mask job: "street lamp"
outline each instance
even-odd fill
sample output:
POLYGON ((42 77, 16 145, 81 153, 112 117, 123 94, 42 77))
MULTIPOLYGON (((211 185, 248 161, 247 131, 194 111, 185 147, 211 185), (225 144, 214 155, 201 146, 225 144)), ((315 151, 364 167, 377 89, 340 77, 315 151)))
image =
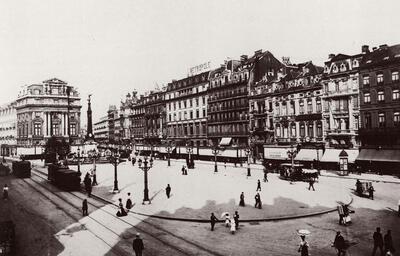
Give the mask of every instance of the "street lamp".
POLYGON ((141 159, 138 160, 138 167, 144 171, 144 198, 142 204, 143 204, 147 201, 148 201, 150 205, 151 203, 148 192, 149 192, 148 187, 148 172, 153 166, 153 160, 151 157, 149 161, 147 156, 144 156, 144 161, 141 159))
POLYGON ((78 152, 77 157, 78 155, 78 173, 82 173, 80 171, 80 150, 79 145, 77 150, 78 152))
POLYGON ((245 153, 247 158, 247 175, 248 177, 251 176, 250 163, 251 149, 252 148, 248 147, 245 149, 245 153))
POLYGON ((189 143, 187 143, 186 146, 186 150, 188 154, 188 168, 192 169, 194 168, 193 159, 192 161, 193 146, 189 143))
POLYGON ((168 155, 168 166, 170 166, 170 153, 172 152, 173 146, 169 140, 168 143, 166 147, 166 148, 168 155))
POLYGON ((113 192, 119 191, 118 185, 117 172, 117 167, 120 161, 119 160, 120 157, 118 152, 117 149, 115 149, 113 154, 110 159, 112 164, 114 165, 114 187, 113 192))
POLYGON ((220 151, 218 146, 216 146, 212 149, 212 153, 214 156, 215 164, 214 173, 217 173, 218 172, 217 161, 217 155, 219 154, 219 150, 220 151))

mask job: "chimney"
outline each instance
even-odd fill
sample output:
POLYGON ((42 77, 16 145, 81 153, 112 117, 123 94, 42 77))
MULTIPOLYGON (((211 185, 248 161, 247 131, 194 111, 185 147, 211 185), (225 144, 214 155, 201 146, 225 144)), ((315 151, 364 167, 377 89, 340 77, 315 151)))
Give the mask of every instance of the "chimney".
POLYGON ((247 60, 248 58, 248 56, 246 55, 241 55, 240 59, 242 62, 247 60))
POLYGON ((384 49, 388 48, 388 45, 386 44, 381 45, 379 47, 380 49, 384 49))
POLYGON ((377 47, 373 47, 372 49, 373 51, 377 50, 377 47))
POLYGON ((254 54, 257 55, 262 53, 262 49, 260 49, 256 51, 255 50, 254 54))
POLYGON ((333 59, 331 58, 335 57, 335 54, 329 54, 328 57, 329 59, 333 59))
POLYGON ((361 49, 362 53, 364 53, 365 54, 371 52, 369 50, 369 46, 367 45, 363 45, 361 49))

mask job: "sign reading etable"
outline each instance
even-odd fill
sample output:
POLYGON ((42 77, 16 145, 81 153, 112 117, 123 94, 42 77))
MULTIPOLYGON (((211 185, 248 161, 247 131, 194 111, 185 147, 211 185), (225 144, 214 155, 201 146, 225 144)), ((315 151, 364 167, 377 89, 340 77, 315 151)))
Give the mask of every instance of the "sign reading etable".
POLYGON ((209 70, 211 69, 211 61, 209 61, 204 63, 203 63, 199 65, 189 68, 189 76, 193 76, 209 70))

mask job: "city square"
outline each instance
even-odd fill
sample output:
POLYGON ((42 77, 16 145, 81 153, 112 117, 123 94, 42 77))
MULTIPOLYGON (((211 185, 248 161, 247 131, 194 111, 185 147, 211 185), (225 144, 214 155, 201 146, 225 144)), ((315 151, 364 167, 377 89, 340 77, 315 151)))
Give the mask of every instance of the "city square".
POLYGON ((400 4, 394 0, 383 3, 367 0, 307 1, 215 1, 171 0, 137 1, 122 0, 115 4, 102 0, 23 2, 0 2, 0 184, 2 191, 0 202, 0 256, 55 255, 136 255, 298 255, 302 256, 329 255, 371 255, 396 256, 400 248, 400 39, 394 31, 400 24, 397 13, 400 4))

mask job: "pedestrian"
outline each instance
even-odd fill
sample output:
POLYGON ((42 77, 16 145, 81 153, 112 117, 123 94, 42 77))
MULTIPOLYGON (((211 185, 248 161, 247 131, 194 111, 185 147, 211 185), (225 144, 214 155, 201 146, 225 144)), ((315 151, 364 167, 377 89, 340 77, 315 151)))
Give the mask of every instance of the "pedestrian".
POLYGON ((312 187, 313 191, 315 191, 314 185, 314 181, 315 182, 313 178, 310 178, 309 181, 309 185, 308 189, 309 191, 312 187))
POLYGON ((344 256, 346 252, 346 250, 345 252, 346 246, 345 241, 340 231, 337 231, 337 233, 334 240, 333 247, 335 247, 336 248, 338 252, 337 256, 344 256))
POLYGON ((119 210, 116 215, 119 217, 126 216, 127 216, 127 212, 125 210, 123 206, 122 200, 121 198, 117 199, 119 200, 119 210))
POLYGON ((380 227, 377 227, 376 230, 373 235, 374 245, 373 249, 372 256, 374 256, 377 249, 378 247, 382 256, 383 254, 383 240, 380 227))
POLYGON ((259 192, 257 191, 261 191, 261 183, 259 179, 258 179, 257 183, 257 187, 256 191, 259 192))
POLYGON ((215 231, 214 230, 215 225, 218 220, 215 216, 214 213, 211 213, 210 219, 211 227, 211 231, 215 231))
POLYGON ((263 208, 261 206, 261 199, 259 194, 258 192, 255 196, 255 208, 259 208, 259 209, 263 208))
POLYGON ((3 199, 8 199, 8 193, 9 189, 7 184, 5 184, 3 188, 3 199))
POLYGON ((184 171, 186 176, 188 174, 187 171, 187 166, 184 166, 184 171))
POLYGON ((264 182, 268 182, 268 176, 267 178, 268 172, 266 168, 264 168, 264 169, 264 182))
POLYGON ((126 203, 126 209, 129 211, 132 207, 131 193, 129 192, 128 192, 127 196, 128 195, 126 203))
POLYGON ((84 181, 85 189, 88 194, 89 197, 91 197, 92 183, 91 181, 89 172, 87 172, 85 176, 84 181))
POLYGON ((87 216, 88 214, 88 204, 87 199, 84 199, 82 203, 82 212, 83 216, 87 216))
POLYGON ((301 235, 300 238, 301 236, 301 240, 298 250, 299 253, 300 251, 300 255, 303 256, 309 256, 308 250, 309 246, 308 242, 305 239, 305 235, 301 235))
POLYGON ((235 226, 236 230, 238 229, 239 225, 239 216, 238 211, 235 211, 235 213, 233 217, 235 222, 235 226))
POLYGON ((244 193, 243 191, 240 195, 240 199, 239 206, 240 206, 244 207, 245 205, 244 197, 244 193))
POLYGON ((225 216, 225 226, 228 227, 230 223, 230 217, 229 213, 226 213, 225 216))
POLYGON ((182 175, 185 175, 185 166, 183 164, 181 171, 182 169, 182 175))
POLYGON ((398 205, 398 215, 400 218, 400 200, 399 198, 398 205))
POLYGON ((373 184, 371 184, 368 190, 369 194, 369 199, 370 197, 373 201, 374 199, 374 191, 375 191, 373 186, 371 185, 373 184))
POLYGON ((140 233, 138 233, 137 232, 136 237, 133 241, 133 245, 132 243, 133 249, 134 251, 136 256, 142 256, 142 251, 144 250, 144 246, 143 241, 140 237, 140 233))
POLYGON ((167 198, 170 198, 171 188, 169 183, 166 188, 166 192, 167 198))
POLYGON ((134 156, 132 159, 132 164, 134 167, 136 160, 136 158, 134 156))
POLYGON ((384 252, 386 253, 391 252, 389 253, 394 253, 395 251, 395 250, 393 246, 393 242, 391 234, 391 230, 388 230, 384 237, 384 252))
POLYGON ((338 205, 337 210, 338 208, 339 220, 339 225, 344 224, 344 210, 343 205, 338 205))
POLYGON ((235 234, 236 230, 236 224, 234 218, 231 218, 230 221, 230 230, 231 234, 235 234))

